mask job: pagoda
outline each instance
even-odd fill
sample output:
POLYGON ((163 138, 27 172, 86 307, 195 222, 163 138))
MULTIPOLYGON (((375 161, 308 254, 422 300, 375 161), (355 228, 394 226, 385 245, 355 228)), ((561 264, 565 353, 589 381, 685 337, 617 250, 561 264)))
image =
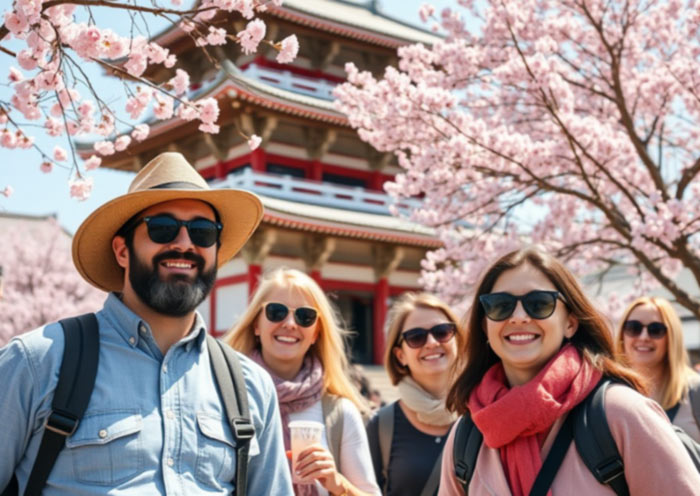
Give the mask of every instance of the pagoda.
MULTIPOLYGON (((180 66, 152 68, 146 76, 160 83, 172 77, 177 67, 185 68, 192 78, 190 99, 217 98, 221 111, 217 136, 197 131, 198 123, 174 119, 153 123, 149 138, 102 160, 105 167, 136 171, 161 151, 180 151, 214 187, 243 188, 259 195, 266 209, 261 225, 235 259, 221 268, 214 289, 200 309, 213 333, 219 336, 231 327, 244 310, 262 272, 281 266, 307 271, 329 295, 344 317, 346 326, 355 332, 352 342, 352 358, 355 363, 381 364, 384 347, 384 323, 391 300, 406 290, 419 290, 420 263, 427 251, 442 246, 431 230, 389 214, 393 199, 384 193, 382 185, 400 171, 392 154, 378 152, 360 140, 345 116, 334 109, 332 89, 345 80, 344 66, 348 61, 377 75, 398 62, 396 50, 403 45, 419 42, 430 45, 438 39, 432 34, 383 15, 377 9, 376 2, 362 3, 339 0, 286 0, 281 7, 271 4, 260 17, 267 23, 267 39, 280 39, 295 33, 300 43, 299 55, 293 63, 285 65, 275 63, 276 50, 262 47, 257 54, 245 55, 236 43, 216 48, 216 60, 204 56, 188 34, 175 27, 155 37, 155 41, 178 55, 180 66), (260 135, 263 143, 251 153, 244 136, 260 135)), ((238 18, 223 22, 233 34, 244 29, 245 20, 238 18)))

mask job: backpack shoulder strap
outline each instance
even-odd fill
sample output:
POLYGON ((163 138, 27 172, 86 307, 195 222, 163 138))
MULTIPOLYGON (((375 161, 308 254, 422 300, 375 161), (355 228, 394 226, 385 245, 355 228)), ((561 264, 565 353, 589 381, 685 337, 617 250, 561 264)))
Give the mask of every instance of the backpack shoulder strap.
POLYGON ((212 370, 236 441, 236 477, 234 483, 236 496, 245 496, 247 489, 248 452, 251 440, 256 433, 250 417, 248 402, 248 396, 241 365, 237 353, 227 345, 207 334, 207 346, 209 351, 212 370))
POLYGON ((338 469, 342 474, 341 461, 341 451, 343 431, 344 415, 342 404, 342 398, 336 395, 328 394, 324 394, 321 399, 322 403, 322 410, 329 448, 338 469))
POLYGON ((455 475, 458 481, 462 484, 465 494, 468 494, 468 487, 473 475, 480 448, 483 441, 483 436, 472 420, 468 411, 457 422, 454 444, 454 463, 455 475))
POLYGON ((378 431, 378 439, 381 457, 382 471, 382 475, 384 483, 383 493, 386 494, 388 490, 388 468, 390 459, 391 447, 393 441, 395 412, 395 408, 399 408, 398 402, 394 402, 379 409, 377 413, 378 431))
POLYGON ((59 321, 64 332, 64 350, 57 384, 52 403, 52 409, 45 422, 45 426, 37 456, 28 480, 25 496, 40 495, 57 458, 65 443, 66 438, 75 432, 86 409, 93 390, 97 371, 99 355, 99 330, 95 314, 91 313, 59 321))
POLYGON ((700 380, 693 385, 689 389, 689 399, 694 419, 700 429, 700 380))
POLYGON ((586 399, 574 409, 574 437, 578 453, 590 471, 600 483, 609 485, 618 496, 629 496, 629 490, 624 475, 624 468, 623 461, 610 431, 605 413, 604 397, 607 389, 612 382, 609 378, 603 378, 586 399))
POLYGON ((441 473, 442 457, 442 450, 441 450, 435 461, 434 465, 429 477, 424 486, 420 496, 434 496, 437 494, 438 490, 441 473))

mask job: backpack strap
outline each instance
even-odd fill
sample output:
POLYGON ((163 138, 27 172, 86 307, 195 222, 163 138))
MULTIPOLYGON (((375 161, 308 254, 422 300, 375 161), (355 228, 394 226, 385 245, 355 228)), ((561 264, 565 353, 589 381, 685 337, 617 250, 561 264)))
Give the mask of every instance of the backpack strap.
POLYGON ((213 372, 231 427, 236 443, 236 474, 234 484, 236 496, 245 496, 247 488, 248 453, 251 440, 255 434, 255 430, 251 420, 248 404, 248 396, 241 365, 237 353, 227 345, 207 334, 206 338, 213 372))
POLYGON ((442 457, 442 450, 437 457, 432 470, 420 494, 420 496, 434 496, 437 494, 440 478, 441 473, 442 457))
POLYGON ((389 481, 388 474, 388 468, 390 459, 391 447, 393 441, 395 412, 395 408, 399 408, 398 403, 394 402, 379 409, 377 413, 378 429, 378 439, 381 457, 383 483, 383 494, 388 494, 388 485, 389 481))
POLYGON ((340 465, 344 418, 344 414, 342 406, 342 397, 330 394, 324 394, 321 399, 322 406, 322 410, 328 443, 330 452, 336 464, 338 471, 342 473, 342 469, 340 465))
POLYGON ((457 422, 454 444, 454 463, 455 475, 458 481, 462 484, 465 494, 468 494, 468 487, 473 475, 478 455, 483 439, 483 435, 475 425, 468 411, 457 422))
POLYGON ((537 475, 529 494, 529 496, 546 496, 557 473, 573 440, 573 415, 569 414, 560 428, 550 450, 537 475))
POLYGON ((608 378, 603 378, 585 400, 576 407, 572 413, 575 417, 574 424, 574 437, 579 454, 587 467, 600 483, 609 485, 618 496, 629 496, 629 491, 624 474, 624 468, 623 461, 610 431, 605 413, 604 397, 607 390, 612 381, 608 378))
POLYGON ((666 410, 665 411, 670 421, 673 422, 677 413, 680 408, 681 403, 680 401, 670 408, 666 410))
POLYGON ((66 438, 75 432, 86 409, 93 390, 97 371, 99 355, 99 332, 97 320, 94 312, 60 321, 64 335, 64 348, 61 366, 52 404, 52 409, 45 422, 44 430, 38 452, 25 491, 24 496, 39 496, 42 492, 51 471, 60 452, 64 447, 66 438))
POLYGON ((689 388, 689 400, 694 419, 699 429, 700 429, 700 381, 697 382, 689 388))

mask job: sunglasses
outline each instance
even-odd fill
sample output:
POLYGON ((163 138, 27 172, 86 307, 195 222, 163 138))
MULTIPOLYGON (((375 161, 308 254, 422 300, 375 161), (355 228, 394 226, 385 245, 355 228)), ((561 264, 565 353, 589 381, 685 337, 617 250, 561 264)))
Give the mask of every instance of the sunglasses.
POLYGON ((204 218, 197 218, 186 221, 174 218, 173 216, 166 214, 161 214, 153 216, 147 216, 136 222, 132 227, 136 227, 142 221, 146 223, 149 238, 155 243, 164 244, 171 242, 176 238, 182 226, 186 227, 190 239, 193 244, 200 247, 210 247, 219 241, 220 234, 223 227, 221 223, 204 218))
POLYGON ((665 324, 661 322, 652 322, 646 325, 637 320, 628 320, 624 322, 622 330, 623 330, 624 334, 630 337, 637 337, 641 335, 643 329, 646 327, 648 336, 653 339, 660 339, 666 334, 667 328, 665 324))
POLYGON ((401 334, 397 342, 397 346, 404 342, 410 347, 417 349, 423 347, 426 343, 428 338, 428 334, 432 334, 435 340, 440 343, 444 343, 450 340, 456 333, 456 325, 453 323, 442 323, 434 326, 429 329, 421 328, 414 328, 406 331, 401 334))
MULTIPOLYGON (((317 310, 309 307, 297 307, 293 313, 294 319, 297 324, 302 327, 310 327, 317 321, 317 310)), ((275 323, 283 321, 288 315, 290 311, 289 307, 281 303, 267 303, 265 306, 265 317, 271 322, 275 323)))
POLYGON ((513 313, 517 305, 517 302, 521 300, 523 308, 528 315, 533 318, 539 320, 545 319, 551 316, 555 311, 557 299, 563 299, 558 291, 535 290, 523 295, 515 295, 505 292, 485 294, 479 296, 479 300, 487 317, 493 321, 503 321, 510 317, 513 313))

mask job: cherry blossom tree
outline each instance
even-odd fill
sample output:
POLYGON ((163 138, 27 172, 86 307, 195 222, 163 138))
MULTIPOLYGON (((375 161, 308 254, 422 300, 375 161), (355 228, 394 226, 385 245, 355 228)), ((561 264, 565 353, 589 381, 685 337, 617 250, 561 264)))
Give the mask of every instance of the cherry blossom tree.
POLYGON ((427 4, 420 11, 425 20, 441 26, 447 36, 432 47, 416 45, 399 49, 399 69, 387 68, 381 80, 348 64, 349 83, 336 90, 338 105, 362 138, 381 151, 395 152, 403 172, 386 189, 397 197, 422 197, 422 206, 409 213, 413 220, 435 228, 445 247, 430 253, 424 262, 423 283, 456 302, 474 285, 484 265, 501 253, 525 242, 543 244, 581 274, 603 273, 619 266, 635 275, 637 293, 661 285, 681 304, 700 319, 700 302, 695 294, 675 283, 680 270, 685 268, 695 282, 700 283, 699 221, 700 217, 700 4, 697 0, 460 0, 439 15, 427 4))
MULTIPOLYGON (((255 15, 266 10, 268 5, 281 5, 283 0, 189 0, 190 8, 182 7, 183 0, 13 0, 10 10, 5 12, 0 25, 0 57, 6 58, 2 67, 9 67, 6 76, 13 91, 6 101, 0 96, 0 146, 8 148, 35 149, 38 153, 37 166, 49 173, 55 165, 71 170, 71 196, 84 200, 90 193, 93 181, 84 172, 100 166, 102 156, 126 149, 133 140, 140 141, 148 136, 150 126, 137 122, 149 108, 157 120, 175 118, 200 121, 200 131, 217 134, 218 105, 216 99, 208 98, 193 102, 188 99, 190 75, 179 67, 176 55, 149 39, 149 24, 155 21, 178 27, 187 33, 202 50, 202 56, 216 61, 216 48, 227 43, 239 43, 245 53, 254 53, 262 42, 278 50, 277 61, 285 64, 296 57, 298 43, 294 34, 279 42, 265 39, 267 25, 255 15), (125 99, 124 110, 130 118, 122 120, 113 100, 103 98, 87 74, 86 65, 97 65, 123 79, 125 99), (97 11, 109 11, 109 18, 127 17, 128 32, 119 34, 108 27, 97 25, 97 11), (76 156, 74 141, 81 137, 95 142, 95 153, 80 165, 76 156), (151 82, 146 76, 148 67, 160 64, 173 70, 173 77, 164 83, 151 82), (50 136, 64 138, 64 143, 47 151, 36 144, 36 128, 50 136), (231 16, 240 16, 248 21, 245 30, 230 32, 231 16)), ((0 184, 0 194, 8 198, 13 191, 10 185, 0 184)), ((244 136, 255 145, 258 137, 244 136)))
POLYGON ((6 230, 0 237, 0 250, 3 254, 2 261, 2 288, 0 298, 0 347, 14 335, 25 332, 51 321, 100 309, 107 295, 84 281, 75 270, 71 256, 71 240, 54 219, 50 218, 45 221, 27 221, 6 230), (13 236, 6 234, 10 230, 13 236))

